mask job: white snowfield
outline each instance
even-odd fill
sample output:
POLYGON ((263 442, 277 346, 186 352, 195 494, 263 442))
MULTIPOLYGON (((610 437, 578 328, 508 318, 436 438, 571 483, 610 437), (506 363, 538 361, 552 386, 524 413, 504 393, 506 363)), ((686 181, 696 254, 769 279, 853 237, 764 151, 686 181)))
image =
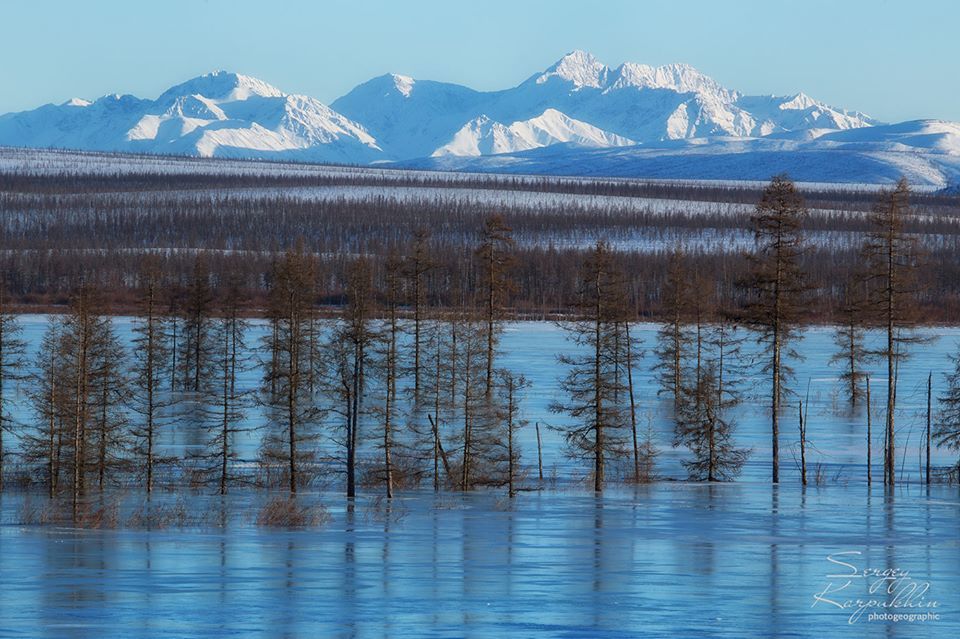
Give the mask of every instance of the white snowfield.
POLYGON ((494 121, 485 115, 480 116, 469 122, 455 134, 450 142, 433 152, 432 156, 437 157, 446 155, 463 156, 479 156, 528 150, 558 144, 570 144, 582 147, 595 148, 630 146, 636 143, 627 138, 604 131, 585 122, 573 119, 554 109, 547 109, 540 116, 523 121, 518 121, 508 125, 494 121))
MULTIPOLYGON (((443 186, 428 188, 467 189, 478 180, 496 180, 535 191, 551 186, 572 185, 590 185, 646 184, 673 187, 728 187, 761 188, 769 182, 767 178, 753 180, 644 178, 508 173, 457 171, 370 166, 358 166, 176 156, 4 147, 0 146, 0 173, 13 173, 25 175, 114 176, 138 174, 191 175, 280 178, 327 178, 334 180, 376 181, 384 184, 420 181, 443 186)), ((890 183, 811 181, 796 180, 798 187, 805 190, 848 192, 873 192, 890 187, 890 183)), ((918 192, 935 192, 940 186, 913 183, 910 188, 918 192)), ((501 191, 513 192, 505 187, 501 191)), ((485 188, 481 191, 499 190, 485 188)))
POLYGON ((786 96, 748 96, 722 85, 687 64, 656 67, 628 62, 611 68, 584 51, 575 51, 513 88, 483 93, 455 84, 421 80, 391 73, 363 83, 328 106, 308 96, 288 94, 256 78, 223 71, 206 74, 170 88, 154 100, 112 94, 92 101, 78 98, 0 117, 0 145, 8 146, 367 165, 392 161, 408 167, 467 171, 641 177, 671 179, 763 180, 783 171, 804 182, 889 183, 904 174, 917 184, 944 187, 960 182, 960 124, 928 120, 885 125, 862 113, 831 107, 803 93, 786 96))

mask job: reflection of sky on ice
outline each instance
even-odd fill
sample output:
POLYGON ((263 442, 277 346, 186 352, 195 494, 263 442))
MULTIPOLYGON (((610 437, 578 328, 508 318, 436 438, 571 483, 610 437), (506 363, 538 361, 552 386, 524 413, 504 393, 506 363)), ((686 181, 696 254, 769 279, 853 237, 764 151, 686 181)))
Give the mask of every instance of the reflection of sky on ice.
MULTIPOLYGON (((408 493, 396 500, 389 517, 368 495, 360 498, 353 513, 346 513, 341 495, 321 496, 331 507, 332 521, 321 529, 291 532, 262 529, 240 521, 224 530, 86 531, 10 525, 22 495, 3 495, 4 526, 0 526, 0 624, 4 635, 99 636, 425 637, 471 636, 614 637, 712 636, 871 637, 885 631, 894 637, 955 636, 960 627, 956 619, 958 501, 955 488, 935 487, 929 496, 914 485, 886 501, 879 487, 834 485, 802 491, 794 484, 776 489, 752 482, 717 485, 663 483, 631 489, 616 488, 599 499, 582 490, 520 494, 511 508, 502 496, 488 493, 434 497, 428 490, 408 493), (828 553, 863 552, 850 561, 863 568, 899 568, 931 586, 927 599, 940 601, 941 620, 924 624, 847 623, 848 613, 826 605, 810 606, 838 568, 825 560, 828 553)), ((257 497, 243 492, 227 497, 232 511, 254 510, 257 497)), ((197 508, 220 509, 217 497, 195 496, 197 508)), ((867 598, 866 586, 858 581, 846 593, 867 598)))
MULTIPOLYGON (((807 360, 797 365, 797 387, 804 396, 810 383, 809 460, 825 464, 827 485, 799 489, 793 455, 797 422, 789 410, 782 420, 783 485, 769 487, 768 419, 761 407, 766 378, 751 378, 743 385, 752 395, 739 414, 736 442, 755 450, 740 481, 719 486, 666 481, 636 488, 614 487, 599 500, 578 485, 520 494, 511 507, 500 492, 435 497, 428 489, 400 494, 389 515, 368 488, 349 513, 340 492, 301 496, 327 504, 333 519, 322 529, 284 533, 255 527, 251 519, 266 496, 241 489, 226 498, 233 520, 225 529, 83 531, 16 524, 27 496, 10 490, 0 497, 0 636, 212 636, 382 637, 465 636, 621 637, 768 636, 820 637, 956 637, 960 629, 957 617, 960 505, 955 487, 904 484, 889 498, 876 483, 871 491, 863 484, 865 449, 863 415, 848 415, 835 388, 830 330, 811 328, 801 346, 807 360), (927 599, 940 600, 941 620, 925 623, 846 622, 849 613, 812 602, 838 568, 826 561, 827 554, 858 550, 857 568, 899 568, 931 586, 927 599)), ((531 425, 520 434, 525 465, 536 464, 534 420, 561 426, 563 418, 547 412, 561 370, 554 355, 568 347, 561 329, 546 323, 510 324, 503 338, 503 362, 534 381, 522 408, 531 425)), ((924 347, 901 369, 898 434, 904 455, 902 478, 916 482, 924 415, 926 371, 933 369, 938 386, 960 333, 957 329, 930 329, 943 338, 924 347)), ((655 413, 666 401, 656 396, 650 365, 655 326, 636 327, 648 353, 636 371, 643 426, 650 417, 661 453, 658 470, 665 478, 682 479, 683 450, 671 450, 669 424, 655 413)), ((543 428, 545 471, 564 477, 582 472, 581 465, 564 457, 559 433, 543 428)), ((879 460, 884 378, 874 377, 875 459, 879 460)), ((198 435, 183 423, 166 434, 165 449, 179 451, 198 435)), ((192 509, 214 513, 223 507, 219 499, 203 493, 188 494, 192 509)), ((25 318, 26 335, 35 346, 45 325, 44 318, 25 318)), ((239 443, 242 457, 252 457, 257 442, 249 435, 239 443)), ((847 590, 852 598, 869 596, 860 581, 847 590)), ((935 450, 934 463, 948 464, 955 455, 935 450)), ((132 492, 123 498, 134 506, 141 497, 132 492)), ((176 498, 160 492, 157 502, 176 498)), ((244 384, 256 385, 255 373, 244 384)))

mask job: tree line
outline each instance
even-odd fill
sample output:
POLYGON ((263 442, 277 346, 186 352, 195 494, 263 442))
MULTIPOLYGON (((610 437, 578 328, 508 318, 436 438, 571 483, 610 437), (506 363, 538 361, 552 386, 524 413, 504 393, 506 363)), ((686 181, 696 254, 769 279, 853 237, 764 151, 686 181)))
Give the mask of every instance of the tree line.
MULTIPOLYGON (((261 344, 248 344, 248 300, 242 272, 213 274, 207 253, 195 253, 187 282, 171 278, 160 255, 139 255, 133 291, 133 341, 125 348, 109 315, 110 301, 101 284, 82 270, 74 275, 67 312, 51 318, 28 380, 18 320, 0 286, 0 478, 4 456, 2 433, 16 433, 33 480, 43 483, 51 496, 69 494, 76 510, 87 492, 135 475, 147 492, 154 490, 159 472, 178 461, 197 484, 216 486, 220 493, 249 480, 234 448, 237 434, 250 428, 247 413, 258 407, 268 415, 256 463, 261 481, 297 494, 325 467, 342 474, 349 498, 363 485, 381 485, 389 498, 396 489, 430 481, 435 490, 499 486, 513 495, 523 482, 515 434, 527 425, 519 408, 530 382, 501 364, 500 339, 518 283, 517 244, 505 217, 486 216, 478 242, 452 267, 438 260, 431 232, 417 229, 403 249, 379 256, 343 256, 342 269, 331 271, 304 239, 272 257, 261 302, 268 328, 261 344), (202 426, 203 439, 186 460, 168 459, 158 443, 166 429, 184 418, 202 426), (30 425, 14 421, 4 389, 25 380, 35 417, 30 425), (238 384, 239 376, 256 368, 261 382, 253 393, 238 384), (322 431, 335 443, 338 452, 324 457, 316 443, 322 431), (447 290, 442 300, 431 295, 430 282, 447 290)), ((793 373, 785 362, 797 358, 796 339, 817 289, 803 261, 810 249, 802 224, 808 209, 792 181, 782 176, 772 179, 750 219, 754 243, 737 275, 734 299, 679 246, 667 255, 665 275, 656 292, 663 317, 654 354, 660 392, 672 398, 673 445, 690 450, 684 463, 691 478, 717 482, 735 478, 752 451, 736 446, 734 409, 742 400, 742 380, 750 363, 742 352, 745 325, 760 344, 761 368, 767 376, 771 437, 771 481, 780 482, 781 419, 792 404, 793 373)), ((657 448, 650 434, 639 429, 634 374, 643 356, 630 327, 641 319, 635 301, 645 273, 626 269, 619 253, 600 240, 580 255, 562 323, 573 348, 562 356, 561 398, 550 409, 569 418, 563 430, 569 454, 581 461, 597 492, 613 477, 638 482, 654 478, 657 448)), ((857 263, 839 284, 844 308, 835 335, 841 382, 853 406, 871 389, 864 364, 880 359, 888 369, 883 439, 884 483, 895 486, 897 372, 917 342, 918 274, 924 257, 914 236, 904 230, 911 214, 909 185, 904 182, 877 197, 857 263), (864 343, 868 330, 884 334, 883 345, 871 350, 864 343)), ((953 448, 960 446, 960 368, 952 375, 929 439, 953 448)))
MULTIPOLYGON (((236 277, 246 314, 263 311, 272 262, 299 238, 315 253, 327 278, 320 303, 338 309, 345 298, 343 274, 350 259, 361 254, 380 262, 392 252, 403 253, 418 229, 431 229, 431 257, 443 267, 423 280, 429 298, 439 305, 453 305, 448 279, 459 278, 464 286, 478 277, 470 252, 482 233, 483 221, 493 209, 512 227, 515 285, 506 299, 507 311, 516 317, 552 318, 573 310, 580 262, 598 237, 608 241, 621 270, 644 274, 642 286, 633 284, 626 290, 638 314, 651 320, 665 317, 659 290, 666 278, 671 247, 683 243, 692 268, 710 275, 723 298, 744 306, 747 301, 739 284, 750 270, 741 253, 752 245, 751 206, 762 194, 749 188, 729 197, 704 187, 671 185, 669 191, 643 191, 643 197, 664 196, 664 203, 655 206, 646 200, 577 198, 562 202, 531 197, 522 201, 477 199, 471 193, 523 185, 542 186, 539 179, 475 177, 463 183, 470 190, 442 189, 454 196, 399 196, 400 189, 359 199, 339 198, 316 200, 276 176, 230 185, 199 173, 190 176, 137 174, 131 183, 112 183, 110 173, 85 186, 40 173, 33 187, 0 187, 0 262, 11 303, 45 309, 65 305, 75 286, 74 273, 82 271, 119 313, 133 311, 140 260, 147 254, 158 256, 165 280, 182 287, 189 282, 197 253, 205 253, 214 291, 236 277)), ((872 228, 869 211, 874 193, 822 194, 818 206, 800 221, 809 247, 798 259, 819 294, 812 301, 807 321, 838 321, 844 302, 839 285, 859 259, 859 245, 872 228)), ((927 255, 916 271, 924 289, 917 297, 925 321, 948 321, 960 311, 958 290, 960 226, 955 199, 911 196, 911 214, 903 218, 904 232, 917 237, 927 255)), ((417 185, 420 174, 399 173, 382 179, 387 186, 417 185)), ((345 168, 344 177, 324 176, 333 186, 355 186, 345 168)), ((444 175, 421 177, 456 186, 458 177, 444 175)), ((382 288, 382 269, 375 270, 376 285, 382 288)), ((588 186, 603 195, 602 184, 588 186)))

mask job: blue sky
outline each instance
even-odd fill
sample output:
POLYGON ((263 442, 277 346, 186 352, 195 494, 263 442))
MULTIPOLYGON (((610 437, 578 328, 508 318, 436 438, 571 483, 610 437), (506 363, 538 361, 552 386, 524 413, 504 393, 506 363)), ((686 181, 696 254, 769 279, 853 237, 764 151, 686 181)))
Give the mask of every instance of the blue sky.
POLYGON ((219 67, 260 77, 284 90, 311 95, 329 102, 370 77, 392 71, 424 79, 451 81, 486 90, 514 85, 573 49, 586 49, 611 66, 626 61, 653 63, 688 62, 727 86, 749 93, 791 94, 801 90, 836 106, 864 111, 887 121, 932 117, 960 120, 959 38, 960 2, 949 0, 836 0, 646 1, 486 0, 479 2, 428 0, 204 0, 145 2, 130 0, 2 0, 0 8, 0 113, 76 97, 92 98, 115 91, 153 98, 172 84, 219 67))

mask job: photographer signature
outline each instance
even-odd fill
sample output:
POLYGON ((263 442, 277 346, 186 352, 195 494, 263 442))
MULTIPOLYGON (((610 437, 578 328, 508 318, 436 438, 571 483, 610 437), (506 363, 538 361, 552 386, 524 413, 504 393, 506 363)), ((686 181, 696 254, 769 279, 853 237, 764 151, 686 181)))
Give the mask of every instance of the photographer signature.
POLYGON ((916 614, 874 615, 875 611, 906 613, 929 612, 939 608, 939 602, 929 597, 930 582, 915 580, 907 570, 894 567, 881 568, 859 567, 855 562, 862 555, 862 551, 844 551, 828 555, 826 559, 834 566, 826 577, 828 581, 825 587, 814 595, 813 607, 820 605, 835 607, 849 613, 848 623, 853 624, 860 620, 864 614, 871 612, 870 619, 897 620, 901 618, 912 621, 916 614), (865 587, 865 595, 860 589, 865 587), (856 594, 859 589, 861 594, 856 594))

